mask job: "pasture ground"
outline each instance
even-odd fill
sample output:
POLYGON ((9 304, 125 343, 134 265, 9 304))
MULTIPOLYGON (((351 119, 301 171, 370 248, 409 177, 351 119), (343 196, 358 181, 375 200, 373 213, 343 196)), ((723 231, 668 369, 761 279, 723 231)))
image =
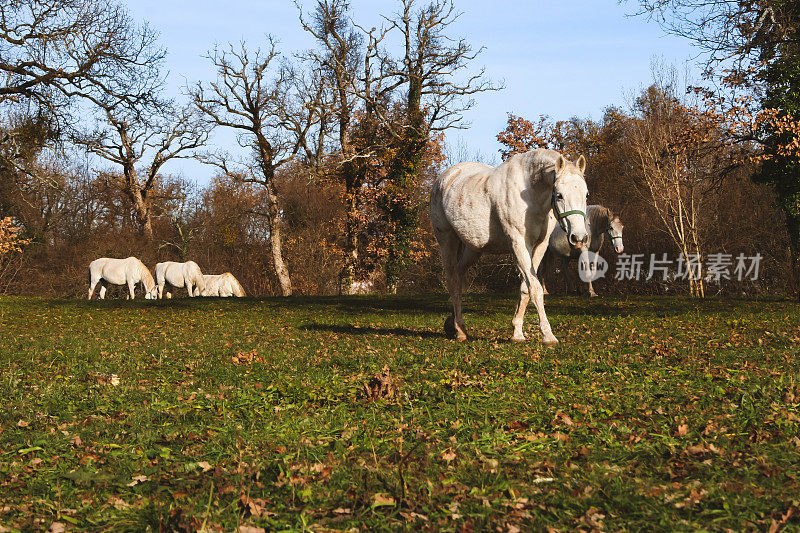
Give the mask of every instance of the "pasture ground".
POLYGON ((550 350, 539 345, 535 314, 529 313, 526 329, 535 340, 521 345, 508 342, 514 297, 468 296, 465 307, 471 341, 458 345, 440 334, 448 308, 444 294, 425 297, 376 297, 86 302, 16 298, 0 298, 0 530, 47 530, 54 522, 79 531, 146 531, 243 530, 419 530, 463 531, 570 530, 800 530, 800 316, 797 303, 781 300, 547 297, 548 312, 560 346, 550 350))

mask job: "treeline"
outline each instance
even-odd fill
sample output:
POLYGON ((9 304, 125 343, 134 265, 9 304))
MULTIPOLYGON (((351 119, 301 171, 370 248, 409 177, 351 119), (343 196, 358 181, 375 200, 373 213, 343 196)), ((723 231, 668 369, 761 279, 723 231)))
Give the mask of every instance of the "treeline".
MULTIPOLYGON (((388 16, 383 27, 366 30, 354 23, 346 0, 320 0, 298 19, 313 45, 294 56, 281 55, 273 41, 222 46, 207 53, 210 79, 187 85, 183 103, 163 98, 163 57, 155 32, 131 19, 122 6, 94 0, 25 0, 0 5, 0 69, 7 75, 0 91, 0 219, 0 292, 52 296, 84 296, 89 262, 98 257, 138 257, 150 267, 161 260, 195 260, 206 273, 233 272, 249 295, 330 294, 366 291, 440 291, 441 265, 426 213, 429 184, 444 166, 469 157, 444 146, 444 131, 462 126, 463 113, 480 93, 497 89, 475 66, 477 51, 449 31, 457 14, 451 2, 400 0, 398 14, 388 16), (168 162, 193 156, 219 170, 206 188, 162 172, 168 162), (228 153, 208 143, 214 128, 235 133, 241 150, 228 153)), ((613 266, 600 291, 782 293, 796 287, 793 245, 771 187, 754 183, 760 147, 750 139, 734 138, 729 115, 708 107, 709 98, 687 96, 668 75, 660 75, 625 108, 609 108, 599 122, 580 118, 559 122, 510 116, 507 128, 496 137, 505 147, 503 155, 540 146, 587 156, 590 203, 603 203, 623 218, 627 254, 707 257, 711 254, 762 255, 760 275, 755 281, 722 280, 709 286, 703 276, 673 281, 615 280, 613 266)), ((472 290, 516 289, 519 279, 507 259, 488 258, 475 270, 472 290)))

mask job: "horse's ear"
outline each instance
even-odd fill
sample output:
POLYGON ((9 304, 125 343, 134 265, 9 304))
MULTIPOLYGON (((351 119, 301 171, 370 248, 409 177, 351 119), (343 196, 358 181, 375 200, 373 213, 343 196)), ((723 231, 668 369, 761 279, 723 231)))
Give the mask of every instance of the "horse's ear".
POLYGON ((584 173, 586 166, 587 163, 585 157, 582 155, 580 155, 576 162, 576 165, 581 173, 582 174, 584 173))
POLYGON ((563 156, 559 154, 555 164, 556 168, 556 175, 560 174, 566 165, 566 160, 563 156))

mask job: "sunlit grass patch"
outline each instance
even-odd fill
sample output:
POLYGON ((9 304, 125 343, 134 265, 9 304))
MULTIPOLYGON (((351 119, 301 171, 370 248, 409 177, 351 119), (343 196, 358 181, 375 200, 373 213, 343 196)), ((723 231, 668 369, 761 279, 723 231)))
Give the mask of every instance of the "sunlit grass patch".
MULTIPOLYGON (((548 298, 548 313, 561 346, 546 350, 535 340, 520 344, 508 342, 514 297, 474 296, 465 301, 470 341, 458 344, 440 334, 448 306, 443 296, 424 297, 376 297, 90 302, 8 298, 0 299, 0 395, 0 524, 9 529, 46 530, 55 521, 80 530, 233 529, 241 523, 270 530, 311 529, 535 529, 745 529, 797 523, 798 482, 800 405, 799 320, 796 305, 789 301, 548 298)), ((535 315, 529 315, 528 336, 536 340, 535 315)))

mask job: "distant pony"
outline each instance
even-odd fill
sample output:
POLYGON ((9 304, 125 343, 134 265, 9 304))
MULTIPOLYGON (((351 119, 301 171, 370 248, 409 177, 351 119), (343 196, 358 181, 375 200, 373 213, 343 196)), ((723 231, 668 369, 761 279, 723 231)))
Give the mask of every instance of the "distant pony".
MULTIPOLYGON (((607 235, 616 253, 620 254, 624 252, 623 236, 623 225, 619 217, 613 214, 611 210, 601 205, 588 205, 587 210, 587 220, 589 228, 589 241, 586 249, 596 254, 601 249, 606 235, 607 235)), ((566 233, 558 226, 553 231, 550 236, 548 249, 540 266, 537 274, 542 282, 544 293, 548 294, 544 281, 543 275, 546 271, 548 264, 556 257, 560 257, 562 262, 561 269, 566 281, 568 293, 572 291, 572 280, 568 272, 568 265, 571 258, 576 258, 580 257, 580 251, 571 248, 568 242, 566 233)), ((589 296, 594 297, 598 296, 592 287, 592 281, 588 282, 589 296)), ((597 255, 593 255, 591 271, 596 272, 597 255)))
MULTIPOLYGON (((239 282, 230 272, 219 275, 202 275, 205 283, 206 292, 204 296, 231 297, 231 296, 244 297, 245 293, 239 282)), ((200 296, 199 289, 195 288, 195 296, 200 296)))
MULTIPOLYGON (((186 287, 189 297, 195 296, 195 292, 194 287, 198 289, 197 295, 205 296, 205 282, 201 271, 198 265, 194 261, 189 261, 182 263, 169 261, 156 264, 155 273, 158 289, 158 298, 162 299, 164 295, 164 289, 167 284, 175 288, 179 288, 186 287)), ((167 292, 167 298, 171 297, 171 293, 167 292)))
POLYGON ((100 258, 91 262, 89 267, 90 279, 90 285, 87 298, 91 301, 96 285, 100 282, 99 299, 104 299, 109 284, 128 286, 130 299, 135 299, 135 285, 141 282, 144 288, 146 299, 155 299, 157 295, 157 289, 152 275, 145 265, 135 257, 129 257, 125 259, 107 258, 100 258))

